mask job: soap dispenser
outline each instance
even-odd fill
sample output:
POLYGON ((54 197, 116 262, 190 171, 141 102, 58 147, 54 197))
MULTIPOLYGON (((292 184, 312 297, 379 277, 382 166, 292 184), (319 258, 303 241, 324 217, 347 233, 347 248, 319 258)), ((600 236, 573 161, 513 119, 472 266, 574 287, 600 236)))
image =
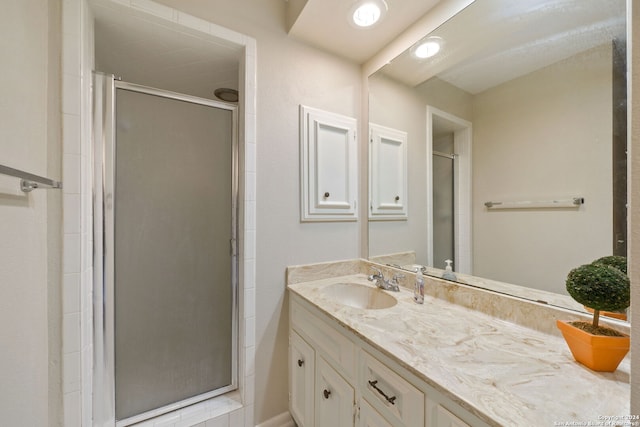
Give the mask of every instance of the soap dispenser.
POLYGON ((451 263, 452 265, 452 260, 448 259, 444 261, 447 264, 444 272, 442 276, 442 278, 448 280, 455 281, 457 280, 456 276, 453 271, 452 268, 451 263))

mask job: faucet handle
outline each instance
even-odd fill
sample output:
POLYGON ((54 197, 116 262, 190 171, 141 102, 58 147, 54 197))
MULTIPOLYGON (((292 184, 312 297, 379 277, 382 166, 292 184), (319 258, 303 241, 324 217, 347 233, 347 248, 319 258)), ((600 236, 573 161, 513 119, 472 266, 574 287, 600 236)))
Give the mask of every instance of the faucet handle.
POLYGON ((404 279, 406 276, 403 274, 394 274, 392 278, 392 283, 396 283, 397 284, 399 279, 404 279))
POLYGON ((379 269, 375 267, 371 267, 373 271, 373 274, 369 275, 367 279, 370 281, 374 281, 380 279, 384 279, 384 277, 382 273, 379 269))

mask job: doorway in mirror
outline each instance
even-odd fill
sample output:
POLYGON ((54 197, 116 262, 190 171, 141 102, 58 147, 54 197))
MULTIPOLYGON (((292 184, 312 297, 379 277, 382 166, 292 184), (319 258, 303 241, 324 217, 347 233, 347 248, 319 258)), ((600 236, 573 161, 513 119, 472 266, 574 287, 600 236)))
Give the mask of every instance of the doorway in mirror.
POLYGON ((466 274, 472 274, 471 234, 471 163, 472 123, 432 106, 427 106, 427 154, 426 158, 427 182, 427 207, 428 265, 444 269, 446 259, 454 260, 454 270, 466 274))

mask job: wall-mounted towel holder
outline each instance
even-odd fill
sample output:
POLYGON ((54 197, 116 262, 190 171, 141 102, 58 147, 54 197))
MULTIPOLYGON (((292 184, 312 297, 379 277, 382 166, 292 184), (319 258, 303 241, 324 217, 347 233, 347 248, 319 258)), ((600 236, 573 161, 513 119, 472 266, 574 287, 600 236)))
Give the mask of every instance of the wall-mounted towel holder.
POLYGON ((585 199, 582 197, 575 197, 571 198, 554 200, 532 201, 488 201, 483 204, 489 209, 524 209, 547 208, 576 208, 585 203, 585 199))
POLYGON ((27 193, 39 188, 48 189, 62 189, 62 182, 57 181, 36 175, 23 171, 6 166, 0 164, 0 174, 16 177, 21 179, 20 183, 20 187, 23 192, 27 193))

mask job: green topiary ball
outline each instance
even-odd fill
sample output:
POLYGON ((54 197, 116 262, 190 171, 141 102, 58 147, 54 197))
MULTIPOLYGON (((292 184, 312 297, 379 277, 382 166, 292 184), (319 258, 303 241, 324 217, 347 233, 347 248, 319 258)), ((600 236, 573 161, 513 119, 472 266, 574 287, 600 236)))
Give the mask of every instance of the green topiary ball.
POLYGON ((609 265, 616 268, 620 270, 627 275, 627 258, 622 256, 610 255, 612 256, 605 256, 598 259, 592 262, 592 264, 602 264, 609 265))
POLYGON ((612 311, 622 310, 626 308, 630 305, 630 282, 628 277, 620 270, 609 265, 595 263, 580 266, 570 271, 567 277, 566 284, 566 288, 568 292, 577 302, 595 310, 612 311))

